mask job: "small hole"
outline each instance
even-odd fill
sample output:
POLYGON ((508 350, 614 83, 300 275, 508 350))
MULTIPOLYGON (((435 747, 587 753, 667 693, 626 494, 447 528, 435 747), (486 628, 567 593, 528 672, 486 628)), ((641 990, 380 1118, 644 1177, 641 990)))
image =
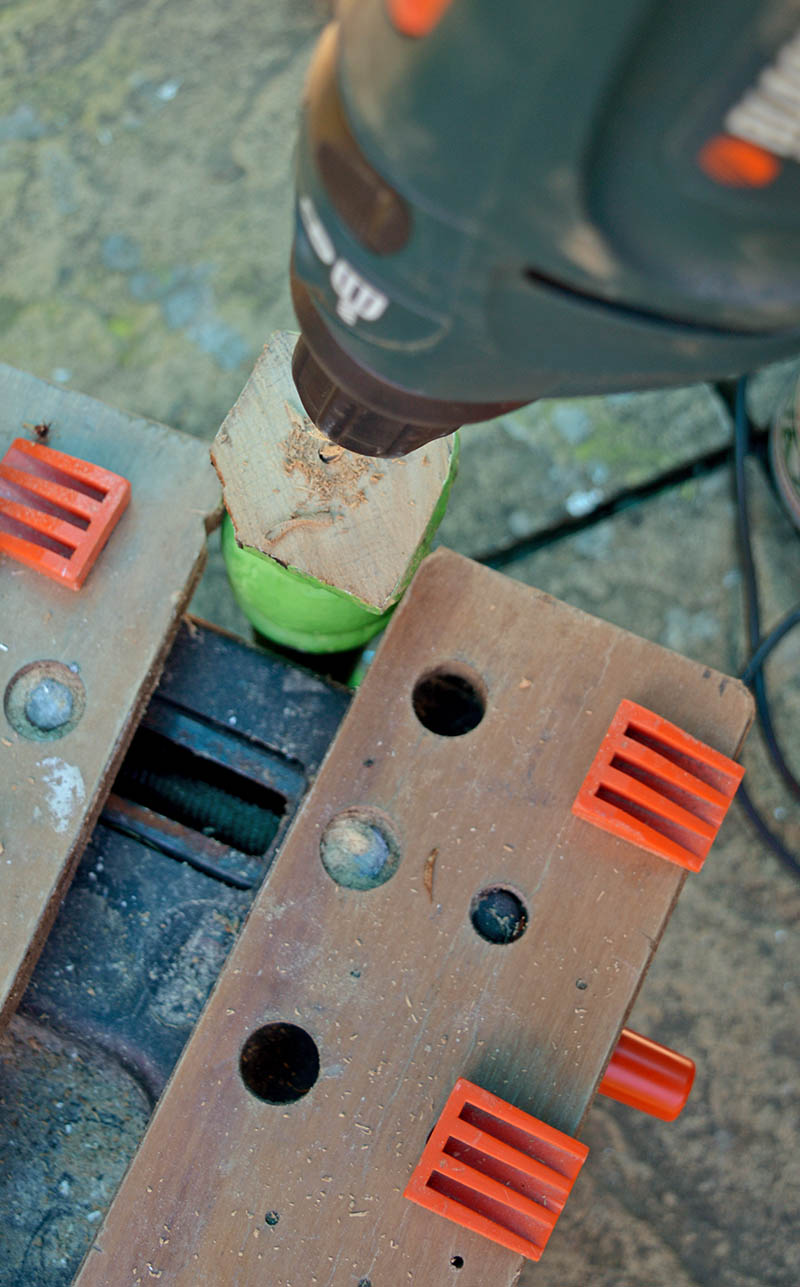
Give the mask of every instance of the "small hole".
POLYGON ((526 908, 519 896, 509 889, 501 887, 492 887, 483 890, 473 898, 470 910, 470 916, 473 927, 480 936, 491 943, 506 945, 519 939, 525 931, 528 920, 526 908))
POLYGON ((586 980, 580 978, 576 980, 575 986, 579 990, 585 990, 588 988, 588 984, 586 980))
POLYGON ((264 1218, 267 1225, 274 1226, 278 1223, 280 1217, 278 1212, 274 1210, 271 1210, 266 1213, 264 1218))
POLYGON ((335 882, 347 888, 359 890, 373 889, 387 881, 396 872, 400 859, 400 847, 388 818, 375 809, 353 808, 336 815, 325 828, 320 845, 320 857, 326 871, 335 882))
POLYGON ((485 713, 486 689, 477 675, 457 663, 452 663, 446 666, 440 666, 424 675, 417 681, 413 691, 412 701, 415 714, 424 727, 441 736, 453 737, 463 735, 471 731, 479 725, 485 713))
POLYGON ((252 1032, 240 1051, 240 1074, 245 1085, 252 1094, 269 1103, 282 1104, 293 1102, 304 1096, 318 1080, 320 1068, 319 1052, 315 1043, 309 1034, 297 1025, 275 1021, 252 1032))
POLYGON ((454 1255, 450 1261, 451 1266, 457 1269, 461 1269, 464 1265, 464 1258, 459 1255, 454 1255))

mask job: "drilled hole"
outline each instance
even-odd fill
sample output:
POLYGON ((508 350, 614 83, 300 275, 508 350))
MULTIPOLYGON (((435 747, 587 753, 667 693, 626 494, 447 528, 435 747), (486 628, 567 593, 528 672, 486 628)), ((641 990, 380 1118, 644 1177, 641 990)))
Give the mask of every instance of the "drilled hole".
POLYGON ((455 1255, 451 1257, 450 1262, 451 1266, 456 1269, 461 1269, 464 1265, 464 1258, 459 1255, 455 1255))
POLYGON ((491 887, 483 890, 473 898, 470 910, 470 918, 475 931, 487 941, 496 944, 507 945, 519 939, 525 931, 528 922, 527 911, 520 897, 510 889, 502 887, 491 887))
POLYGON ((400 847, 388 818, 375 809, 353 808, 344 811, 333 818, 324 831, 320 845, 320 855, 324 868, 335 882, 350 889, 363 890, 373 889, 388 880, 396 872, 400 859, 400 847))
POLYGON ((245 1085, 252 1094, 269 1103, 282 1104, 294 1102, 308 1093, 318 1079, 320 1068, 319 1052, 315 1043, 309 1034, 297 1025, 283 1022, 274 1022, 257 1029, 250 1035, 242 1048, 240 1056, 240 1074, 245 1085))
POLYGON ((422 676, 415 685, 412 698, 413 708, 417 717, 424 727, 441 736, 451 737, 460 736, 470 732, 479 725, 485 713, 486 693, 484 684, 478 675, 456 662, 448 665, 438 667, 422 676))

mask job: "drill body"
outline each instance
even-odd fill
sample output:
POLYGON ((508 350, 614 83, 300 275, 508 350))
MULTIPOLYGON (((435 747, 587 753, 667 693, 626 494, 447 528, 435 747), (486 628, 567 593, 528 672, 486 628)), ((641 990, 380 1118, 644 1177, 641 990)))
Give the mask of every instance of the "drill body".
POLYGON ((423 35, 403 31, 400 0, 350 0, 320 41, 309 76, 298 151, 293 293, 301 329, 294 374, 305 408, 323 431, 349 448, 372 455, 400 455, 462 424, 541 397, 633 390, 730 376, 800 349, 800 0, 559 0, 460 0, 412 7, 442 12, 423 35))

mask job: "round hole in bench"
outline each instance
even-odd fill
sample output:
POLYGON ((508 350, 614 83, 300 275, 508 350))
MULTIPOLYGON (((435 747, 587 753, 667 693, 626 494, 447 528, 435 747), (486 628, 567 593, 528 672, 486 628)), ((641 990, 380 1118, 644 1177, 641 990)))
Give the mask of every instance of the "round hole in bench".
POLYGON ((412 696, 413 709, 423 727, 440 736, 455 737, 469 733, 481 723, 486 709, 486 688, 480 676, 469 668, 457 662, 440 665, 422 675, 415 684, 412 696))
POLYGON ((494 944, 507 945, 519 939, 527 927, 528 917, 526 908, 521 898, 513 890, 500 886, 494 886, 483 889, 473 898, 470 910, 470 917, 473 927, 480 937, 494 944))
POLYGON ((320 1068, 319 1052, 311 1036, 302 1028, 292 1023, 273 1022, 256 1029, 246 1040, 241 1050, 239 1065, 240 1074, 247 1089, 254 1095, 268 1103, 283 1104, 294 1102, 308 1093, 318 1079, 320 1068))

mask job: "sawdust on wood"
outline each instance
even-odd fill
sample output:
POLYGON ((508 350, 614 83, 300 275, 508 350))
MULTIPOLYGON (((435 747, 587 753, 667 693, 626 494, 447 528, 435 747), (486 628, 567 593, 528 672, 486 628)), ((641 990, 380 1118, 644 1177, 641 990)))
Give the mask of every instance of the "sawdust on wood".
POLYGON ((438 848, 433 848, 425 861, 423 876, 423 883, 430 900, 433 901, 433 888, 435 864, 438 857, 439 852, 438 848))
POLYGON ((299 474, 308 493, 307 501, 312 511, 335 503, 337 507, 356 508, 368 499, 361 486, 365 475, 374 469, 374 462, 369 458, 345 450, 331 456, 330 451, 332 443, 307 419, 285 402, 285 409, 291 428, 283 444, 284 470, 287 475, 299 474))

